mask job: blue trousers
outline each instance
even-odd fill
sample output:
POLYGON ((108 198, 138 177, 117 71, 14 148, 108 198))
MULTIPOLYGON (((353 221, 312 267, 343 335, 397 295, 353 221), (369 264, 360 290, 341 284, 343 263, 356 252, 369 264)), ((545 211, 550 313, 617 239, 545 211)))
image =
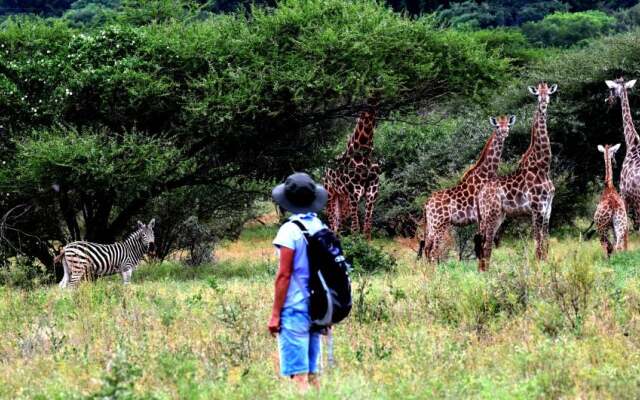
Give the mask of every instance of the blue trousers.
POLYGON ((281 313, 280 323, 281 327, 278 337, 280 360, 280 372, 282 376, 290 377, 293 375, 311 373, 319 373, 321 366, 321 342, 319 333, 310 331, 311 325, 311 321, 308 312, 289 308, 284 308, 281 313))

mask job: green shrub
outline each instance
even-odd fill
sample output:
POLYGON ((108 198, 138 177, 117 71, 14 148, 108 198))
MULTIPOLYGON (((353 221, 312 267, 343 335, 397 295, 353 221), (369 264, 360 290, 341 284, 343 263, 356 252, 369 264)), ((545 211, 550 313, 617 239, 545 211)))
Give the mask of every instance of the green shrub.
POLYGON ((562 311, 556 303, 551 303, 543 301, 540 301, 533 305, 533 316, 535 323, 539 330, 549 336, 554 337, 558 336, 566 326, 564 316, 562 311))
POLYGON ((531 42, 541 45, 550 46, 568 47, 583 42, 588 39, 604 35, 613 32, 617 20, 601 11, 586 11, 573 13, 559 12, 546 16, 542 21, 536 22, 530 22, 523 25, 522 30, 531 42))
POLYGON ((30 259, 23 257, 17 257, 10 260, 2 266, 0 266, 0 286, 5 285, 29 290, 51 281, 52 277, 47 271, 45 267, 34 259, 30 259))
POLYGON ((372 274, 380 272, 392 271, 396 269, 397 261, 394 256, 386 252, 380 247, 371 243, 360 236, 356 235, 347 236, 342 239, 342 246, 347 260, 352 264, 354 274, 372 274))
POLYGON ((139 397, 135 395, 134 386, 136 379, 142 376, 142 369, 134 364, 128 359, 127 354, 123 349, 118 348, 115 354, 110 362, 107 366, 102 379, 102 387, 88 398, 97 400, 110 399, 133 400, 139 397))
POLYGON ((560 262, 550 262, 548 272, 550 283, 542 294, 543 298, 552 303, 562 313, 566 324, 577 332, 579 332, 595 296, 596 290, 596 285, 604 283, 606 277, 601 273, 597 272, 592 263, 577 254, 560 262))

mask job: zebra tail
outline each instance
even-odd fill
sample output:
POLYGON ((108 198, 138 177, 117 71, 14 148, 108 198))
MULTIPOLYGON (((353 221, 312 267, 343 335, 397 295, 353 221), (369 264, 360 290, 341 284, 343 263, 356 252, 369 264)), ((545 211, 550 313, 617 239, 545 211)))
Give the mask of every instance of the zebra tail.
POLYGON ((54 256, 53 260, 53 264, 55 265, 61 263, 62 259, 64 256, 64 248, 60 249, 60 250, 58 255, 54 256))

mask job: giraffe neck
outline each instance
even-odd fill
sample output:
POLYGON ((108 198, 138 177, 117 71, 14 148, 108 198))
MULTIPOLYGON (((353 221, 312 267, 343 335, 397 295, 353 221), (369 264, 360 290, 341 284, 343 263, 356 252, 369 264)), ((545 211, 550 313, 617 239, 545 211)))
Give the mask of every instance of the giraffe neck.
POLYGON ((348 142, 347 148, 342 157, 350 159, 358 155, 363 157, 367 157, 372 153, 373 149, 374 126, 375 120, 375 115, 373 111, 362 111, 357 120, 355 129, 348 142))
POLYGON ((461 181, 464 181, 468 179, 473 175, 485 180, 494 179, 497 177, 497 172, 501 157, 504 141, 506 135, 498 135, 495 130, 489 138, 478 159, 474 165, 468 169, 466 173, 462 177, 461 181))
POLYGON ((636 131, 630 109, 629 101, 627 92, 627 88, 623 88, 621 96, 621 103, 623 124, 625 141, 626 145, 626 150, 628 154, 629 150, 638 143, 638 135, 636 131))
POLYGON ((608 188, 613 188, 612 171, 612 167, 611 158, 609 155, 609 147, 607 146, 606 145, 604 154, 605 164, 605 187, 608 188))
POLYGON ((538 171, 549 172, 551 159, 551 149, 547 126, 547 104, 540 101, 534 115, 533 124, 531 131, 531 139, 529 147, 521 159, 521 166, 527 167, 535 167, 538 171))

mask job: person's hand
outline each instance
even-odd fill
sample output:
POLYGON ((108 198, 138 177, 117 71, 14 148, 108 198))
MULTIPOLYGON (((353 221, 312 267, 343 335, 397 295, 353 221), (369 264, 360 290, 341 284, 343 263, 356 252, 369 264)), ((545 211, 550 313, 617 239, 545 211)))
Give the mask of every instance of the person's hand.
POLYGON ((280 316, 278 315, 273 315, 270 320, 268 324, 268 328, 270 333, 275 338, 280 329, 280 316))

